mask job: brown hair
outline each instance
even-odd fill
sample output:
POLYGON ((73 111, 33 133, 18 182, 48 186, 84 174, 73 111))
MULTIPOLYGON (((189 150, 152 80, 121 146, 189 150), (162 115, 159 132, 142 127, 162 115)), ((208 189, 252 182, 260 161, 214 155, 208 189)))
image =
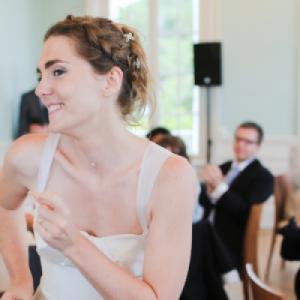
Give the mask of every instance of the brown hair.
POLYGON ((76 50, 80 56, 88 61, 97 73, 104 74, 108 72, 115 66, 119 67, 123 73, 123 82, 118 98, 118 102, 123 118, 128 121, 136 121, 133 112, 143 113, 147 104, 153 104, 153 97, 148 100, 149 92, 149 72, 144 51, 141 45, 139 37, 135 30, 125 25, 115 23, 105 18, 84 16, 86 17, 76 17, 69 15, 66 19, 55 24, 47 31, 44 40, 45 41, 52 36, 65 36, 72 39, 75 43, 76 50))
POLYGON ((186 146, 184 142, 180 137, 171 135, 164 135, 157 143, 157 144, 165 148, 167 148, 169 147, 171 151, 172 152, 180 156, 185 157, 188 161, 189 159, 189 158, 187 154, 186 146))
POLYGON ((254 122, 250 121, 246 121, 246 122, 241 123, 236 130, 240 129, 238 128, 243 128, 252 129, 256 130, 258 135, 258 139, 257 144, 261 145, 264 136, 264 132, 261 126, 258 124, 254 122))

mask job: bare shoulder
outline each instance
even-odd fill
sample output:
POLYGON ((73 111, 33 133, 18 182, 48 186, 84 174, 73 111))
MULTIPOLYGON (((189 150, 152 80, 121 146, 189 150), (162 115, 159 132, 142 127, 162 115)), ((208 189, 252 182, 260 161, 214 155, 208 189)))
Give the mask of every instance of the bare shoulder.
POLYGON ((13 142, 8 151, 5 157, 4 162, 4 171, 17 174, 28 177, 32 177, 36 174, 40 159, 44 143, 47 137, 47 134, 28 134, 19 138, 13 142))
POLYGON ((164 207, 169 210, 171 206, 172 207, 177 209, 180 208, 186 209, 192 212, 194 205, 198 186, 196 173, 191 165, 186 159, 176 155, 172 155, 168 159, 163 166, 157 179, 156 183, 154 187, 151 207, 154 210, 164 207))
POLYGON ((189 162, 184 158, 177 155, 171 155, 165 163, 162 168, 159 177, 161 183, 161 187, 176 183, 183 187, 186 185, 188 188, 196 184, 197 179, 196 178, 196 174, 193 168, 189 162))

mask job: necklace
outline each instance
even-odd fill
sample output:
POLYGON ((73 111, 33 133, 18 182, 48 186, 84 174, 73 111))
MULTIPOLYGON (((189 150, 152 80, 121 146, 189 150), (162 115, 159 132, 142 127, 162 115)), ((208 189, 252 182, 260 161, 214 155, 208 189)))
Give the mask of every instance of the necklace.
POLYGON ((96 168, 97 164, 95 161, 91 161, 90 164, 90 165, 92 168, 96 168))

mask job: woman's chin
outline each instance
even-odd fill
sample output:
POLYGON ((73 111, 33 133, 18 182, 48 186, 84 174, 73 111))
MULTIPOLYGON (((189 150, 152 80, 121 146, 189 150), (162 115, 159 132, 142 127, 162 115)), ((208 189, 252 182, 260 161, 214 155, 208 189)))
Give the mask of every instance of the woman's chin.
POLYGON ((54 133, 61 133, 63 130, 63 126, 60 125, 50 121, 49 126, 48 128, 49 132, 54 133))

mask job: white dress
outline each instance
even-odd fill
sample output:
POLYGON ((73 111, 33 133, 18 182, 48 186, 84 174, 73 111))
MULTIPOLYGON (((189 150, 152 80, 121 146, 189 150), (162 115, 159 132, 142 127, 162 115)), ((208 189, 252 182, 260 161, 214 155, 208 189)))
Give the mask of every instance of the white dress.
MULTIPOLYGON (((105 255, 114 262, 127 270, 139 278, 143 278, 143 270, 145 246, 147 235, 147 205, 153 186, 161 167, 172 153, 159 146, 151 142, 145 152, 140 171, 137 195, 137 212, 143 233, 139 235, 133 234, 124 234, 99 237, 92 236, 82 231, 82 234, 87 238, 105 255)), ((99 300, 104 299, 72 263, 72 262, 59 251, 53 248, 49 245, 35 231, 37 250, 40 256, 42 265, 42 276, 40 285, 35 296, 35 300, 99 300)), ((37 192, 43 192, 47 184, 53 159, 59 139, 59 134, 49 134, 44 147, 39 170, 37 184, 37 192)), ((118 288, 118 282, 115 287, 118 288)))

